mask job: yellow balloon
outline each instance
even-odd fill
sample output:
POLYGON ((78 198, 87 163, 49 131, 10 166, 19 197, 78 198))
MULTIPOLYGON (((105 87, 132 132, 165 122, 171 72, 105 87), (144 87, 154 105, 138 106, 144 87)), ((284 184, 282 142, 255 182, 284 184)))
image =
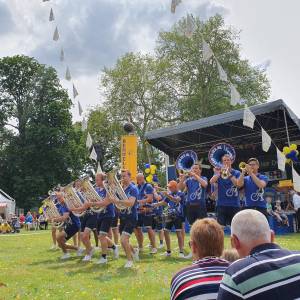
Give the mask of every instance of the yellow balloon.
POLYGON ((295 144, 291 144, 289 148, 291 149, 289 150, 297 150, 297 145, 295 144))
POLYGON ((151 175, 149 175, 146 177, 146 181, 150 183, 151 181, 152 183, 153 177, 152 175, 151 175))
POLYGON ((150 173, 153 175, 155 174, 155 170, 152 169, 150 173))
POLYGON ((150 168, 154 170, 158 169, 157 168, 156 165, 151 165, 150 168))
POLYGON ((283 152, 286 156, 286 154, 290 153, 290 148, 286 146, 283 148, 283 152))
POLYGON ((43 214, 43 208, 41 206, 39 209, 39 214, 43 214))
POLYGON ((150 172, 150 168, 146 168, 145 171, 146 174, 149 174, 150 172))

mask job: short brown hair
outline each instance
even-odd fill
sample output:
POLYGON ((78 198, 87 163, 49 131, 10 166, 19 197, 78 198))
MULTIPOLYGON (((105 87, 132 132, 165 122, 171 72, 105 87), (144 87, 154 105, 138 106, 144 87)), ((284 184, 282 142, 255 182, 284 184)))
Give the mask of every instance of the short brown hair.
POLYGON ((191 232, 191 241, 195 243, 202 257, 210 256, 214 256, 221 257, 224 247, 224 233, 222 227, 218 224, 216 220, 209 218, 203 218, 205 219, 198 220, 192 225, 191 232))
POLYGON ((121 173, 126 173, 130 178, 131 176, 131 172, 127 169, 123 169, 122 168, 121 173))
POLYGON ((227 249, 223 251, 221 258, 222 258, 228 261, 229 262, 233 262, 239 259, 239 255, 236 249, 232 248, 233 249, 227 249))
POLYGON ((249 165, 250 162, 254 162, 258 164, 259 166, 259 162, 257 158, 249 158, 247 162, 249 165))

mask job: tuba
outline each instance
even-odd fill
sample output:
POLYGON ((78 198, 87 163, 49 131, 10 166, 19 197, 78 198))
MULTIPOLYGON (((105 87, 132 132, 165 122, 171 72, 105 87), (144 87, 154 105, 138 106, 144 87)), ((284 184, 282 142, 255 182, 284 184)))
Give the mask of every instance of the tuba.
MULTIPOLYGON (((127 200, 128 198, 123 189, 120 183, 117 178, 117 177, 114 171, 107 173, 106 178, 106 179, 103 183, 107 193, 109 196, 111 198, 120 200, 122 202, 123 200, 127 200)), ((131 208, 121 203, 119 204, 115 204, 115 205, 120 211, 124 211, 129 209, 131 208)))
POLYGON ((187 174, 191 169, 192 167, 198 160, 197 154, 193 151, 192 150, 188 150, 183 152, 177 157, 176 162, 176 169, 181 173, 187 174))
MULTIPOLYGON (((94 188, 89 179, 89 176, 87 176, 82 179, 81 178, 81 183, 80 192, 83 197, 85 200, 86 201, 90 203, 100 202, 104 200, 97 192, 94 188)), ((91 206, 91 208, 90 208, 93 212, 98 213, 102 212, 105 208, 106 207, 100 206, 91 206)))
POLYGON ((230 144, 224 143, 220 143, 215 145, 209 150, 208 157, 210 164, 216 168, 222 169, 221 170, 221 177, 224 179, 228 179, 230 175, 229 169, 224 167, 222 163, 222 158, 225 154, 229 155, 233 163, 236 157, 236 153, 234 149, 230 144))
MULTIPOLYGON (((85 201, 83 203, 82 201, 78 195, 76 191, 73 186, 73 182, 66 186, 61 188, 61 192, 62 191, 64 195, 64 199, 65 203, 69 210, 71 210, 75 208, 79 208, 82 207, 82 206, 85 201)), ((79 213, 73 212, 72 212, 75 216, 80 217, 84 215, 86 213, 84 212, 79 213)))
MULTIPOLYGON (((54 202, 53 195, 51 195, 43 201, 43 206, 42 204, 43 212, 43 213, 46 219, 51 219, 59 217, 61 217, 61 216, 54 202)), ((53 222, 53 225, 58 228, 59 228, 63 227, 64 223, 65 222, 53 222)))

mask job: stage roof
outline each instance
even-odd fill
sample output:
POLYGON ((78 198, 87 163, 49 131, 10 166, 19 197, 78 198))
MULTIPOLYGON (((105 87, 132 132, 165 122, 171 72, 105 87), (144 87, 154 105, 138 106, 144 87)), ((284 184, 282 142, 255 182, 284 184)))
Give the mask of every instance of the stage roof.
MULTIPOLYGON (((272 138, 277 147, 281 147, 287 143, 287 134, 285 124, 284 111, 286 115, 288 130, 291 141, 300 140, 300 121, 293 111, 281 100, 282 99, 250 107, 256 118, 254 129, 243 126, 243 109, 233 111, 193 121, 184 123, 174 126, 150 131, 146 133, 146 138, 149 143, 167 154, 171 157, 176 158, 178 154, 186 150, 195 150, 199 156, 206 154, 213 145, 222 142, 228 143, 241 150, 250 149, 260 151, 261 147, 261 129, 260 124, 272 138)), ((273 152, 276 147, 273 146, 273 152)))

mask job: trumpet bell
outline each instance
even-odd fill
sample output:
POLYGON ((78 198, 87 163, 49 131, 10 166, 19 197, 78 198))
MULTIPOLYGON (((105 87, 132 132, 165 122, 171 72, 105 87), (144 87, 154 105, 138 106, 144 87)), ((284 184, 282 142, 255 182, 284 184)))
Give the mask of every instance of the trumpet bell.
POLYGON ((240 170, 244 170, 246 167, 246 163, 244 162, 240 162, 239 164, 239 168, 240 170))

